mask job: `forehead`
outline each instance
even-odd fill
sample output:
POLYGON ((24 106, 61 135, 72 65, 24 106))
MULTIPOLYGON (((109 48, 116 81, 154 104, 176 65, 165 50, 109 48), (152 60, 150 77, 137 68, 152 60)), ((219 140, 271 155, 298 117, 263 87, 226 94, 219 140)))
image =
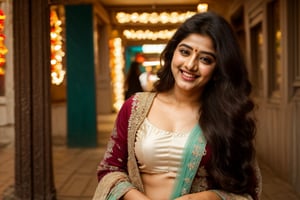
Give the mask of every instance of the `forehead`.
POLYGON ((178 47, 183 45, 188 47, 194 50, 204 50, 208 51, 215 52, 214 45, 212 40, 209 36, 205 35, 204 35, 193 33, 194 34, 190 34, 185 38, 178 44, 178 47))

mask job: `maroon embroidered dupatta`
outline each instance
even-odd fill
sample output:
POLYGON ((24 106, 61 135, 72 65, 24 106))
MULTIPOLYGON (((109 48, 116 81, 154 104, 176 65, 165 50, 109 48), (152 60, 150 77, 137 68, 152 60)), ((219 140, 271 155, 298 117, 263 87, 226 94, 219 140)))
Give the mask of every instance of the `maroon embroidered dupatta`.
POLYGON ((97 172, 99 182, 93 199, 109 199, 108 197, 112 192, 113 189, 116 196, 111 199, 118 199, 126 193, 130 188, 136 188, 141 191, 144 191, 136 160, 135 158, 134 149, 135 133, 150 109, 151 105, 156 94, 154 93, 140 93, 137 95, 133 96, 126 101, 119 112, 115 124, 105 155, 98 167, 97 172))

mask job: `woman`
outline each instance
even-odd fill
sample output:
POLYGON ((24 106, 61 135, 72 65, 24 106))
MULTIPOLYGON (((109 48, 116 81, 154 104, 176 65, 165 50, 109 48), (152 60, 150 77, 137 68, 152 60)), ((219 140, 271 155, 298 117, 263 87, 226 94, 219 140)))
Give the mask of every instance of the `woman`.
POLYGON ((168 43, 161 56, 162 66, 158 74, 159 80, 155 85, 155 92, 149 93, 139 93, 127 100, 119 112, 107 151, 98 168, 98 175, 99 183, 93 199, 139 199, 163 200, 174 199, 179 200, 206 199, 213 200, 236 199, 259 199, 261 184, 259 169, 255 163, 255 152, 253 144, 256 128, 251 113, 255 105, 250 98, 251 87, 242 54, 237 41, 229 24, 221 17, 211 12, 207 12, 195 15, 182 24, 168 43))
POLYGON ((134 94, 138 92, 142 92, 143 90, 141 83, 139 79, 140 74, 141 76, 140 63, 136 61, 133 61, 130 66, 130 68, 127 75, 125 82, 125 99, 127 99, 133 95, 134 94))

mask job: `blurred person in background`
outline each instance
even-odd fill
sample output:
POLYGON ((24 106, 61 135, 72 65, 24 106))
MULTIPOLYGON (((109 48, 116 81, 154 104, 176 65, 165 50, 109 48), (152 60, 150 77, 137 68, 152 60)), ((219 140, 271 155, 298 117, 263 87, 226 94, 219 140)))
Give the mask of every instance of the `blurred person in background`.
POLYGON ((137 92, 142 92, 143 90, 139 77, 141 75, 140 64, 139 62, 135 61, 133 61, 130 66, 130 68, 126 77, 125 84, 125 99, 127 99, 137 92))

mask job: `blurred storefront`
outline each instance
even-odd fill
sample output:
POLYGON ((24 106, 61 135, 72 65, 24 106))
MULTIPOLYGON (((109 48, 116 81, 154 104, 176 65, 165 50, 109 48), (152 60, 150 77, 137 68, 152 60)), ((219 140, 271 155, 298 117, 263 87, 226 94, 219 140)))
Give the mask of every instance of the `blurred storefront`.
POLYGON ((14 71, 13 56, 13 37, 12 7, 12 3, 8 1, 0 1, 0 139, 0 146, 10 145, 14 139, 14 90, 13 75, 14 71))

